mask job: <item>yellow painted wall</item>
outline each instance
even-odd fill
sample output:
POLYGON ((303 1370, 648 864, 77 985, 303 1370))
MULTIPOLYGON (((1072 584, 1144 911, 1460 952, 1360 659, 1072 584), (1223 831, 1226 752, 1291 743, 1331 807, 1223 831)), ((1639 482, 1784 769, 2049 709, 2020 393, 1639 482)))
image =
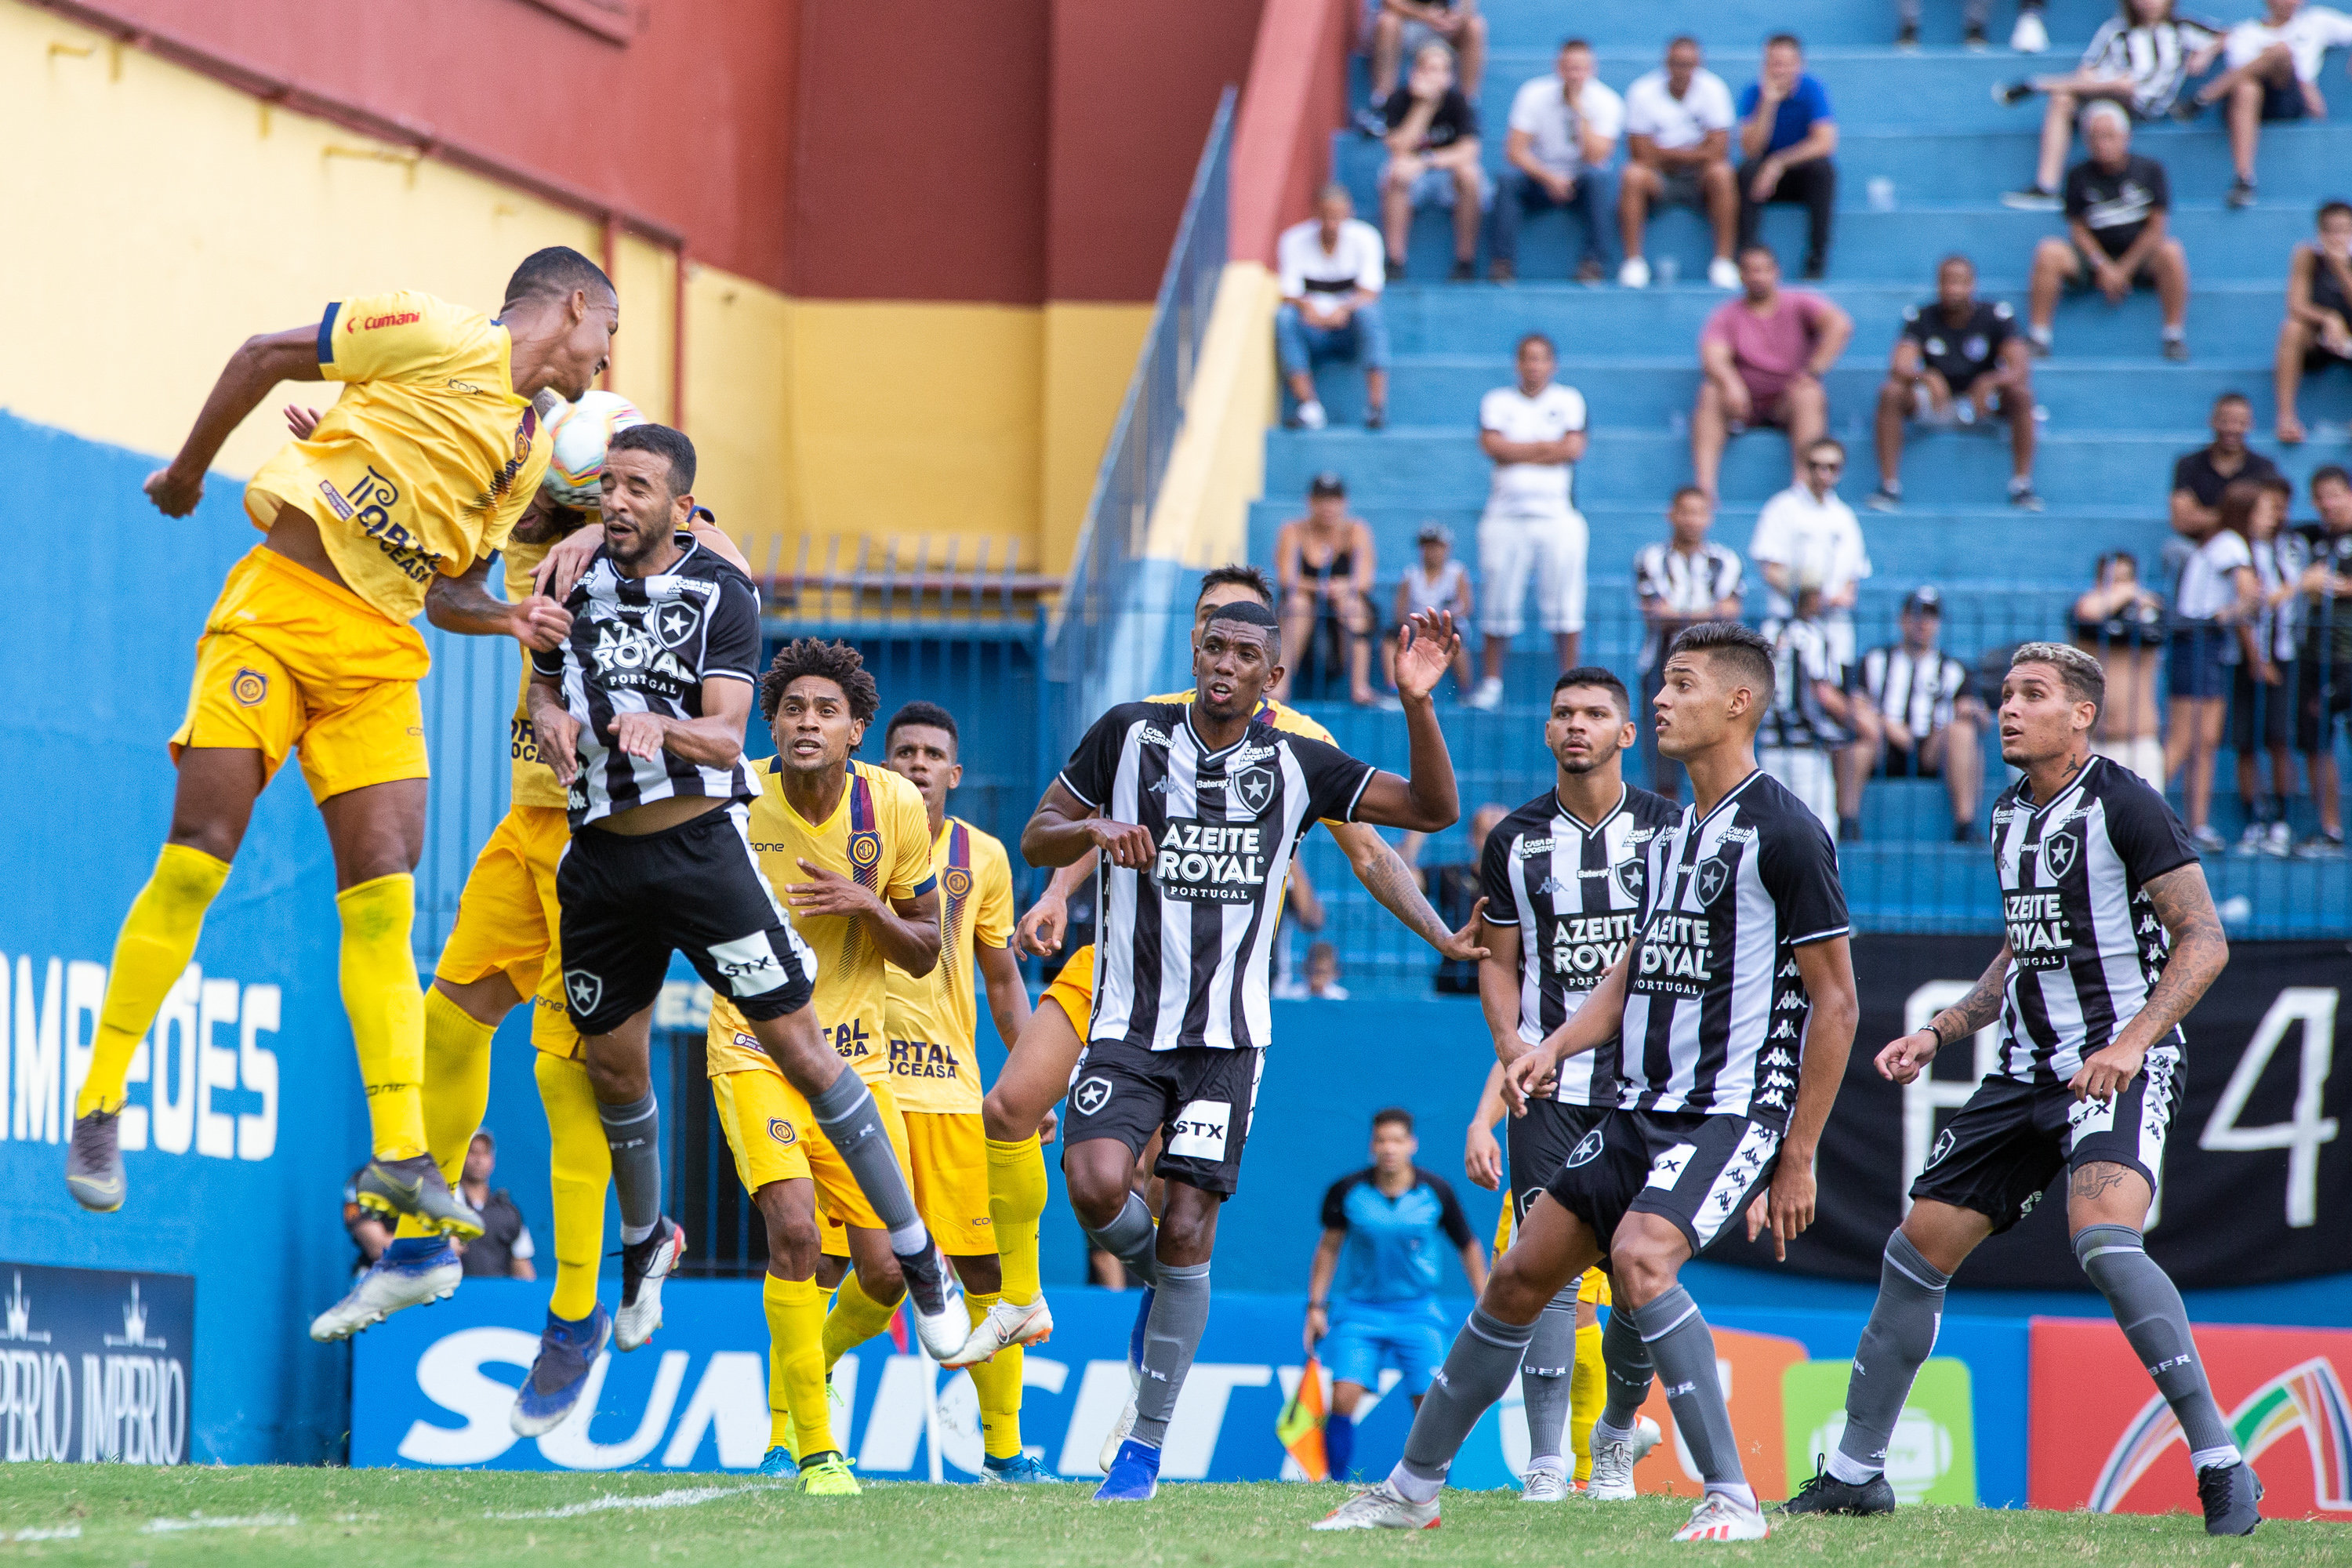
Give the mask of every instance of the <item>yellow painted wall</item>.
POLYGON ((1045 307, 1046 378, 1042 453, 1043 482, 1040 534, 1043 555, 1057 571, 1066 565, 1078 532, 1109 436, 1151 319, 1151 305, 1055 302, 1045 307))

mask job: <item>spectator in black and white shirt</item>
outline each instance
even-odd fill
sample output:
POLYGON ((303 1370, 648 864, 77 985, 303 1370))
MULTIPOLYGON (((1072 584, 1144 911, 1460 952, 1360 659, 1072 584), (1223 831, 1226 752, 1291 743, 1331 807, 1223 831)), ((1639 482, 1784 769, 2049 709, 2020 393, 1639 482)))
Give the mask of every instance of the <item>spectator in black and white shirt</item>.
POLYGON ((2210 530, 2189 535, 2197 545, 2181 568, 2175 589, 2168 675, 2169 699, 2165 761, 2168 778, 2186 768, 2183 790, 2185 821, 2200 850, 2218 853, 2228 846, 2210 823, 2213 764, 2223 734, 2231 678, 2229 667, 2239 627, 2252 621, 2260 607, 2260 588, 2248 542, 2253 511, 2263 503, 2269 488, 2256 479, 2240 479, 2224 489, 2218 519, 2210 530))
POLYGON ((1475 258, 1488 188, 1482 166, 1478 116, 1475 106, 1455 81, 1454 58, 1444 44, 1431 42, 1416 52, 1406 89, 1390 94, 1384 112, 1388 161, 1380 177, 1388 278, 1400 280, 1406 276, 1408 247, 1414 211, 1421 206, 1450 207, 1454 219, 1454 258, 1451 279, 1459 282, 1475 278, 1475 258))
POLYGON ((2060 177, 2074 131, 2077 112, 2084 103, 2113 102, 2145 122, 2168 115, 2188 79, 2203 73, 2220 54, 2223 40, 2210 26, 2175 16, 2175 0, 2119 0, 2117 15, 2100 25, 2074 72, 2021 80, 1993 88, 1995 100, 2014 106, 2041 92, 2048 95, 2034 183, 2001 197, 2012 208, 2060 211, 2060 177))
POLYGON ((1822 593, 1810 580, 1796 589, 1792 614, 1768 619, 1759 629, 1771 646, 1775 676, 1772 700, 1756 736, 1759 766, 1794 795, 1830 830, 1844 840, 1860 838, 1859 820, 1842 801, 1840 754, 1852 751, 1866 756, 1875 732, 1864 731, 1864 710, 1847 690, 1847 669, 1835 652, 1831 632, 1822 620, 1822 593))
POLYGON ((1878 735, 1876 772, 1885 778, 1943 779, 1950 801, 1954 843, 1974 842, 1983 770, 1979 739, 1990 719, 1965 667, 1939 648, 1943 605, 1938 589, 1924 584, 1906 598, 1900 615, 1901 641, 1866 651, 1857 672, 1860 694, 1875 710, 1878 735))
POLYGON ((2224 37, 2224 70, 2199 89, 2196 101, 2206 105, 2224 100, 2235 175, 2224 199, 2232 209, 2252 206, 2256 201, 2255 162, 2262 122, 2326 117, 2326 106, 2317 83, 2326 50, 2352 44, 2352 18, 2329 6, 2306 5, 2304 0, 2266 0, 2264 17, 2238 23, 2224 37))
POLYGON ((2029 335, 2038 353, 2051 352, 2055 307, 2062 288, 2095 289, 2112 304, 2118 304, 2137 286, 2152 286, 2158 294, 2162 314, 2162 352, 2167 360, 2186 361, 2185 322, 2190 283, 2185 249, 2168 232, 2169 184, 2162 164, 2130 152, 2130 120, 2118 105, 2101 101, 2084 114, 2084 138, 2092 155, 2067 174, 2063 202, 2069 237, 2041 239, 2032 258, 2029 301, 2029 335))
POLYGON ((1704 622, 1738 620, 1742 606, 1743 570, 1738 553, 1708 539, 1715 512, 1703 489, 1688 485, 1676 491, 1669 508, 1670 539, 1643 546, 1633 560, 1633 588, 1646 630, 1638 662, 1642 700, 1634 717, 1652 790, 1671 799, 1679 799, 1685 776, 1680 765, 1660 752, 1649 714, 1663 679, 1664 650, 1683 629, 1704 622))
POLYGON ((1947 256, 1937 268, 1937 299, 1923 306, 1908 308, 1878 398, 1875 430, 1880 482, 1864 505, 1876 511, 1897 511, 1902 499, 1900 470, 1906 424, 1915 418, 1941 427, 2001 421, 2009 426, 2013 464, 2007 495, 2011 506, 2032 512, 2042 510, 2032 479, 2036 436, 2030 350, 2007 303, 1977 297, 1975 267, 1964 255, 1947 256))
POLYGON ((1571 37, 1560 46, 1553 73, 1528 80, 1517 92, 1508 115, 1505 174, 1493 216, 1489 278, 1500 282, 1516 280, 1519 227, 1527 213, 1557 207, 1574 213, 1585 226, 1584 251, 1575 277, 1591 284, 1607 277, 1615 198, 1608 166, 1624 121, 1624 100, 1595 76, 1593 50, 1586 39, 1571 37))
POLYGON ((2294 754, 2300 579, 2309 559, 2305 539, 2284 526, 2293 498, 2293 487, 2283 477, 2262 483, 2263 498, 2250 517, 2247 538, 2258 586, 2259 608, 2240 630, 2241 656, 2234 668, 2230 707, 2231 742, 2236 759, 2238 793, 2249 814, 2239 851, 2286 858, 2294 847, 2287 815, 2295 786, 2294 754), (2261 757, 2266 750, 2271 764, 2271 789, 2262 788, 2261 757))
POLYGON ((1390 342, 1380 302, 1385 281, 1381 237, 1370 225, 1354 217, 1351 197, 1344 185, 1334 183, 1318 195, 1316 216, 1285 230, 1277 241, 1276 260, 1282 300, 1276 317, 1276 358, 1296 407, 1297 423, 1308 429, 1323 429, 1327 417, 1312 375, 1318 362, 1354 360, 1366 376, 1366 426, 1378 430, 1385 422, 1390 342))
POLYGON ((2319 818, 2319 832, 2297 848, 2297 858, 2340 858, 2346 850, 2335 736, 2339 721, 2352 715, 2352 474, 2332 463, 2314 472, 2308 488, 2320 521, 2297 530, 2305 563, 2301 575, 2302 667, 2296 742, 2304 755, 2319 818))

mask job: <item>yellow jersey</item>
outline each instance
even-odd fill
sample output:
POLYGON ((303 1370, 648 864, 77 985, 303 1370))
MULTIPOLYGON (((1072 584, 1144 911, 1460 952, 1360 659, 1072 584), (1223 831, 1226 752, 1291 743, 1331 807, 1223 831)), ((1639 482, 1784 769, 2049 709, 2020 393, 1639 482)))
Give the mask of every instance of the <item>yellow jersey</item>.
POLYGON ((1015 926, 1012 879, 1007 854, 1000 840, 950 816, 932 845, 932 866, 940 891, 941 947, 939 963, 929 975, 915 978, 893 965, 888 968, 887 1037, 891 1087, 903 1110, 932 1113, 978 1115, 983 1096, 973 1052, 976 1026, 975 942, 1001 950, 1010 940, 1015 926))
MULTIPOLYGON (((760 773, 761 794, 750 805, 749 834, 766 877, 781 900, 788 885, 810 881, 801 859, 854 879, 887 902, 918 896, 933 887, 927 807, 915 786, 892 771, 852 759, 847 765, 847 784, 830 820, 810 825, 784 799, 781 761, 772 759, 760 773)), ((861 919, 794 914, 792 922, 818 960, 812 1005, 827 1041, 846 1062, 871 1082, 888 1078, 887 962, 861 919)), ((712 1075, 773 1067, 730 1000, 715 996, 708 1068, 712 1075)))
MULTIPOLYGON (((556 781, 551 767, 541 758, 527 701, 532 673, 528 651, 523 658, 518 701, 510 721, 510 805, 565 809, 569 803, 568 791, 556 781)), ((528 545, 509 540, 504 548, 507 600, 519 603, 533 592, 532 573, 557 541, 528 545)))
POLYGON ((511 339, 504 327, 477 311, 411 290, 331 302, 320 324, 319 358, 323 377, 348 384, 310 437, 288 443, 257 472, 245 492, 248 516, 267 532, 282 502, 308 511, 317 521, 327 552, 350 590, 395 623, 414 620, 435 574, 458 576, 503 545, 545 470, 551 447, 533 406, 511 386, 511 339))

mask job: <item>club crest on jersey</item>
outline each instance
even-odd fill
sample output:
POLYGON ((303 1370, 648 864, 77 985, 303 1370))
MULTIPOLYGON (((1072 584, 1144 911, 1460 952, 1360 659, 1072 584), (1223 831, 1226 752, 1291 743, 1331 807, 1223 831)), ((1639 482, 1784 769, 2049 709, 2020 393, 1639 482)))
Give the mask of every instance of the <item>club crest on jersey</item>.
POLYGON ((1694 884, 1702 906, 1712 906, 1732 882, 1732 872, 1719 858, 1710 857, 1699 862, 1694 868, 1694 884))
POLYGON ((780 1145, 790 1146, 797 1142, 797 1131, 789 1121, 782 1118, 772 1118, 768 1122, 767 1129, 772 1140, 780 1145))
POLYGON ((1271 802, 1275 787, 1274 776, 1270 769, 1253 767, 1227 776, 1228 800, 1238 804, 1252 816, 1261 814, 1271 802))
POLYGON ((601 978, 583 970, 568 970, 564 978, 566 995, 575 1016, 593 1013, 601 1000, 602 991, 601 978))
POLYGON ((1090 1076, 1078 1083, 1069 1095, 1072 1106, 1078 1114, 1090 1116, 1098 1113, 1112 1097, 1113 1089, 1109 1080, 1099 1076, 1090 1076))
POLYGON ((869 870, 878 863, 882 851, 881 842, 878 834, 870 830, 852 833, 849 837, 847 851, 851 862, 860 870, 869 870))
POLYGON ((241 667, 236 671, 230 684, 231 695, 240 705, 250 708, 258 704, 267 697, 268 680, 265 675, 249 668, 241 667))
POLYGON ((1590 1163, 1604 1151, 1605 1140, 1601 1129, 1594 1128, 1577 1144, 1565 1163, 1564 1168, 1572 1169, 1590 1163))
POLYGON ((665 647, 676 647, 690 639, 699 624, 700 616, 695 606, 680 600, 663 604, 655 613, 654 621, 656 635, 665 647))
POLYGON ((942 889, 948 897, 960 899, 968 896, 971 889, 972 880, 969 871, 959 868, 950 868, 941 879, 942 889))
POLYGON ((1618 886, 1626 897, 1638 904, 1643 900, 1646 879, 1646 864, 1640 857, 1631 857, 1616 863, 1612 868, 1618 886))
POLYGON ((2072 833, 2061 833, 2042 839, 2040 847, 2042 869, 2045 879, 2053 880, 2063 879, 2075 865, 2080 842, 2072 833))

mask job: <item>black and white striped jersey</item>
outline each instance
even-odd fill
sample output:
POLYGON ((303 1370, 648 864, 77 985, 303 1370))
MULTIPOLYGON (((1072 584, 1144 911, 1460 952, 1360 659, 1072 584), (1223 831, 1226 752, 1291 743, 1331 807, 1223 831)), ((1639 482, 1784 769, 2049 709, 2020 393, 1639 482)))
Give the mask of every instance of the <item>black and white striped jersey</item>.
MULTIPOLYGON (((1681 819, 1677 805, 1646 790, 1625 785, 1619 801, 1601 820, 1589 827, 1565 807, 1553 789, 1521 806, 1488 834, 1482 858, 1480 890, 1487 900, 1486 921, 1520 931, 1518 1038, 1529 1047, 1538 1044, 1570 1017, 1622 954, 1639 928, 1646 889, 1646 849, 1652 839, 1681 819)), ((1561 1063, 1554 1099, 1570 1105, 1612 1107, 1618 1103, 1617 1050, 1613 1043, 1561 1063)))
POLYGON ((1059 776, 1071 794, 1111 820, 1145 826, 1159 847, 1153 866, 1142 872, 1098 861, 1097 968, 1090 1041, 1121 1040, 1150 1049, 1263 1047, 1270 1039, 1269 966, 1290 860, 1298 837, 1318 820, 1349 821, 1375 769, 1326 742, 1277 729, 1261 714, 1233 744, 1213 752, 1199 739, 1185 703, 1145 701, 1116 706, 1095 723, 1059 776))
POLYGON ((1864 654, 1857 675, 1863 690, 1882 713, 1904 726, 1920 741, 1949 725, 1958 701, 1972 690, 1972 679, 1961 662, 1937 649, 1916 654, 1899 643, 1874 648, 1864 654))
POLYGON ((1760 629, 1774 646, 1774 700, 1761 721, 1756 744, 1767 748, 1836 748, 1853 739, 1828 710, 1818 691, 1820 683, 1842 689, 1846 686, 1846 669, 1840 662, 1827 627, 1819 620, 1769 619, 1760 629))
POLYGON ((572 827, 653 801, 679 795, 749 801, 758 794, 749 765, 740 757, 728 766, 703 766, 666 750, 651 759, 628 756, 614 746, 613 725, 622 714, 644 711, 683 720, 702 716, 701 684, 715 678, 756 683, 761 644, 756 593, 747 576, 686 533, 677 535, 685 553, 667 572, 640 579, 623 576, 600 548, 565 603, 573 621, 565 644, 531 656, 535 675, 559 681, 566 707, 581 726, 576 742, 579 769, 571 786, 568 813, 572 827))
POLYGON ((1811 811, 1777 779, 1753 772, 1702 818, 1688 805, 1677 825, 1651 840, 1645 870, 1652 895, 1629 973, 1621 1046, 1623 1109, 1743 1115, 1784 1129, 1794 1102, 1799 1062, 1811 1005, 1793 954, 1798 947, 1846 934, 1848 917, 1833 846, 1811 811))
MULTIPOLYGON (((2096 755, 2045 806, 2035 807, 2021 780, 2000 796, 1993 811, 1992 840, 2012 962, 2006 984, 1999 1075, 2022 1082, 2069 1082, 2087 1055, 2101 1050, 2142 1006, 2168 959, 2168 937, 2145 889, 2149 881, 2200 859, 2195 847, 2163 797, 2129 770, 2096 755)), ((2180 1048, 2184 1040, 2178 1027, 2157 1048, 2180 1048)))

